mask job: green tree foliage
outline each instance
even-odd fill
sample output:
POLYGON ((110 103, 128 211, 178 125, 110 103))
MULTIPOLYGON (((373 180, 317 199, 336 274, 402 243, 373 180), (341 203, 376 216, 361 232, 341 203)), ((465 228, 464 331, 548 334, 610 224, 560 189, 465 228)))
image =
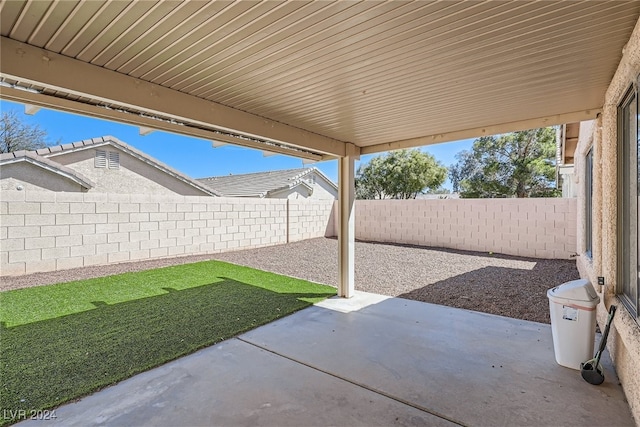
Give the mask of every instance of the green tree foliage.
POLYGON ((46 141, 47 135, 46 131, 42 130, 38 125, 31 125, 23 121, 19 116, 17 112, 12 110, 2 112, 0 127, 0 153, 7 153, 22 150, 35 150, 49 146, 46 141))
POLYGON ((449 175, 452 182, 454 191, 459 192, 462 198, 545 197, 556 197, 560 194, 555 184, 555 157, 556 153, 555 128, 548 127, 495 136, 482 137, 474 141, 472 149, 457 154, 457 163, 451 167, 449 175))
POLYGON ((356 199, 381 199, 385 198, 398 199, 407 199, 414 198, 427 189, 438 189, 446 179, 447 169, 432 156, 417 149, 392 151, 384 155, 372 158, 369 163, 362 165, 358 168, 356 179, 356 199))

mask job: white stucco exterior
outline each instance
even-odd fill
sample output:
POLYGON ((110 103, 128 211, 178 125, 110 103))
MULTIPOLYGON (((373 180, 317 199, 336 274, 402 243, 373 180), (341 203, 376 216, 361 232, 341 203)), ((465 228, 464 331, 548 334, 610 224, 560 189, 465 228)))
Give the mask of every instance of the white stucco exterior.
POLYGON ((169 195, 173 194, 199 196, 205 196, 204 192, 172 176, 157 168, 134 157, 115 146, 110 145, 51 156, 50 159, 79 172, 90 179, 95 183, 95 187, 90 189, 89 192, 98 192, 142 194, 169 195), (95 160, 96 150, 119 153, 119 168, 104 167, 95 167, 95 160))
POLYGON ((72 192, 76 192, 87 191, 81 185, 59 174, 41 168, 35 165, 24 162, 9 164, 0 167, 0 190, 26 190, 43 191, 41 190, 72 192))
POLYGON ((337 199, 337 192, 336 188, 328 183, 324 177, 322 177, 314 171, 305 176, 304 183, 291 188, 275 192, 271 192, 266 195, 266 198, 272 198, 281 199, 285 198, 293 200, 301 199, 324 200, 333 200, 337 199))
POLYGON ((19 151, 0 155, 0 188, 7 190, 29 190, 123 194, 175 195, 190 196, 217 196, 215 192, 189 177, 154 159, 146 154, 111 136, 106 136, 63 145, 49 147, 33 151, 19 151))

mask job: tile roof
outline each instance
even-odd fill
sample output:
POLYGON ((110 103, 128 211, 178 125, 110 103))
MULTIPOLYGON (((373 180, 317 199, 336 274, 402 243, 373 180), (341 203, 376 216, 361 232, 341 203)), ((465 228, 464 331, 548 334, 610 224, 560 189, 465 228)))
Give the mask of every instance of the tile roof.
POLYGON ((337 186, 319 170, 314 167, 310 168, 302 168, 272 171, 233 175, 219 176, 198 179, 196 180, 208 186, 224 196, 231 197, 235 196, 254 197, 264 197, 271 193, 291 188, 300 185, 308 186, 304 180, 307 175, 313 172, 337 189, 337 186))
POLYGON ((41 168, 65 177, 77 183, 88 190, 96 185, 91 180, 80 173, 68 167, 53 161, 37 154, 33 151, 20 150, 15 152, 0 154, 0 165, 5 165, 15 163, 24 162, 29 163, 41 168))
MULTIPOLYGON (((40 158, 42 161, 47 160, 50 166, 62 170, 68 170, 78 175, 78 173, 50 159, 58 155, 97 147, 105 145, 112 145, 140 160, 202 191, 207 194, 214 196, 220 196, 217 192, 211 188, 184 174, 157 160, 143 152, 127 144, 115 137, 109 135, 101 137, 89 139, 66 144, 39 149, 35 151, 23 152, 21 153, 31 153, 30 158, 40 158)), ((6 155, 8 158, 21 152, 0 154, 0 161, 4 161, 6 155)))

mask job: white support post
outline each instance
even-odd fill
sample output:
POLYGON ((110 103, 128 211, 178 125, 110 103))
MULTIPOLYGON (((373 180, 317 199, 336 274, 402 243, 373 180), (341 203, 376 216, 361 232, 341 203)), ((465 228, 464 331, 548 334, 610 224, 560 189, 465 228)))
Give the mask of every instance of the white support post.
POLYGON ((338 159, 339 165, 339 174, 338 178, 339 194, 339 212, 338 216, 339 226, 338 236, 339 248, 339 275, 338 296, 346 298, 350 298, 354 295, 355 287, 354 275, 355 269, 354 265, 355 239, 355 183, 354 166, 356 155, 348 155, 338 159))

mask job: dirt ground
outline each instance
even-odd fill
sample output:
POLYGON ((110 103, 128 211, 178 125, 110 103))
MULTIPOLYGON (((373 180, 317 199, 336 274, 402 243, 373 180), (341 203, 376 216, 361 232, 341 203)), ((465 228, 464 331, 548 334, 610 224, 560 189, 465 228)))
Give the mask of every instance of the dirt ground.
MULTIPOLYGON (((410 299, 544 323, 550 323, 547 290, 562 283, 579 278, 574 260, 548 260, 416 246, 361 242, 356 242, 355 263, 355 278, 357 290, 410 299)), ((337 287, 337 239, 318 238, 283 245, 204 256, 192 256, 91 267, 47 273, 38 273, 17 277, 3 277, 0 281, 0 291, 104 276, 210 259, 216 259, 301 278, 337 287)))

